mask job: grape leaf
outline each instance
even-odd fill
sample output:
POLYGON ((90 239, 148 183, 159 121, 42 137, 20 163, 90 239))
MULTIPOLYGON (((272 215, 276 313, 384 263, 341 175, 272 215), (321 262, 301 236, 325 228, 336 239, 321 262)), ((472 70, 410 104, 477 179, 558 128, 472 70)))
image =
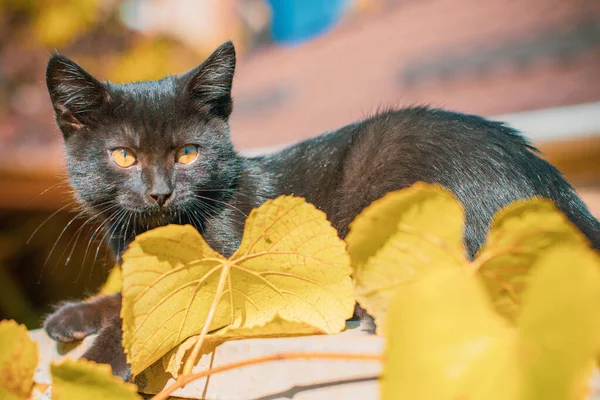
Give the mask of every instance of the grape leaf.
POLYGON ((352 261, 358 301, 375 319, 379 331, 384 327, 386 311, 393 294, 398 287, 410 284, 432 269, 460 265, 479 272, 497 310, 513 324, 519 312, 522 294, 526 287, 529 277, 530 268, 545 251, 559 244, 572 243, 588 244, 587 239, 557 208, 551 201, 537 198, 514 202, 498 212, 493 219, 487 240, 471 265, 465 258, 462 237, 464 218, 459 203, 452 195, 436 185, 418 183, 409 188, 390 193, 364 210, 353 222, 347 240, 352 261))
POLYGON ((416 182, 412 187, 389 193, 366 208, 352 223, 346 240, 351 257, 357 301, 375 318, 378 332, 385 331, 385 318, 390 301, 398 287, 409 284, 420 278, 425 273, 435 268, 467 265, 463 240, 463 225, 464 215, 461 207, 451 194, 439 186, 416 182))
POLYGON ((584 243, 565 243, 556 249, 548 250, 535 262, 529 284, 524 294, 521 312, 517 319, 517 329, 520 340, 518 350, 525 379, 523 399, 560 399, 583 398, 586 393, 581 393, 587 386, 593 365, 593 359, 600 349, 600 319, 597 314, 600 307, 600 257, 584 243))
POLYGON ((398 291, 390 307, 385 362, 381 386, 383 399, 468 399, 472 400, 567 399, 583 399, 594 356, 600 346, 600 319, 596 316, 600 305, 600 263, 596 254, 582 243, 568 243, 550 249, 535 259, 528 287, 523 296, 522 311, 514 326, 495 312, 479 277, 463 269, 439 269, 398 291))
MULTIPOLYGON (((282 337, 287 336, 295 336, 314 333, 314 327, 307 323, 294 322, 291 326, 289 321, 283 320, 281 317, 277 316, 263 326, 250 328, 238 327, 232 325, 219 329, 208 335, 202 349, 201 355, 213 353, 217 346, 227 340, 242 339, 251 337, 256 338, 282 337)), ((195 344, 199 336, 192 336, 183 342, 169 353, 162 359, 163 365, 163 369, 169 373, 175 378, 179 376, 179 372, 185 357, 189 355, 191 349, 195 344)))
MULTIPOLYGON (((185 359, 189 356, 193 347, 198 339, 198 336, 192 336, 184 341, 175 348, 173 349, 162 358, 162 371, 166 371, 176 378, 179 376, 179 372, 185 359)), ((225 339, 221 337, 216 337, 209 335, 201 350, 201 355, 209 354, 215 351, 216 349, 225 339)))
POLYGON ((110 366, 81 359, 77 361, 66 360, 60 364, 54 363, 50 365, 52 380, 52 399, 57 400, 104 399, 119 400, 141 400, 142 398, 137 393, 137 389, 136 385, 124 382, 120 379, 112 375, 110 366))
POLYGON ((0 397, 3 399, 23 399, 29 396, 33 387, 33 378, 38 362, 38 351, 37 344, 30 339, 27 329, 24 325, 20 325, 13 321, 4 320, 0 322, 0 397))
POLYGON ((123 343, 135 376, 187 338, 200 332, 207 318, 222 273, 226 273, 226 284, 210 326, 211 331, 227 327, 219 332, 224 336, 238 329, 254 335, 272 331, 268 324, 279 316, 285 323, 285 333, 306 333, 308 325, 311 333, 333 333, 341 331, 353 310, 352 282, 349 276, 351 271, 344 242, 340 240, 323 213, 299 197, 282 196, 265 203, 249 215, 239 249, 228 259, 213 251, 193 227, 172 225, 156 229, 139 235, 123 256, 123 343))
POLYGON ((486 242, 477 255, 474 268, 478 269, 498 311, 513 322, 518 314, 521 297, 529 278, 529 270, 537 258, 544 254, 547 249, 557 245, 571 242, 585 244, 589 243, 585 237, 557 208, 551 201, 543 199, 532 199, 525 201, 518 201, 510 204, 495 215, 486 242))
POLYGON ((479 282, 463 269, 437 269, 422 279, 397 291, 390 306, 386 332, 387 340, 384 355, 385 360, 381 383, 382 399, 454 399, 467 398, 471 400, 477 397, 466 397, 486 386, 491 393, 499 389, 511 391, 511 382, 493 379, 493 374, 503 370, 514 361, 506 351, 507 359, 496 358, 495 371, 489 370, 475 378, 487 378, 476 381, 471 376, 472 365, 485 365, 493 354, 492 350, 495 344, 509 346, 511 339, 505 329, 503 322, 493 311, 479 282), (468 394, 467 389, 473 390, 468 394))
POLYGON ((122 270, 120 265, 115 265, 110 272, 105 282, 100 289, 97 295, 109 295, 117 293, 122 290, 123 282, 122 270))

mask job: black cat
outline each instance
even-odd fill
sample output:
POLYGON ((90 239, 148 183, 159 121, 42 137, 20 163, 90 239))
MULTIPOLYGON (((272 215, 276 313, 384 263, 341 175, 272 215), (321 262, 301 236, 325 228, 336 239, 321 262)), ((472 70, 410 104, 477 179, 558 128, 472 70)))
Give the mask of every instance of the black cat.
MULTIPOLYGON (((366 206, 386 193, 422 181, 441 184, 452 191, 465 207, 467 220, 464 237, 469 257, 473 257, 484 240, 492 215, 501 207, 514 200, 540 196, 550 198, 590 240, 596 248, 600 248, 600 225, 557 170, 536 155, 536 150, 516 131, 502 124, 477 117, 422 107, 383 111, 363 121, 297 144, 276 154, 254 158, 244 158, 236 153, 230 141, 228 119, 232 111, 231 87, 235 68, 235 52, 232 43, 226 42, 198 67, 184 75, 167 77, 161 80, 118 85, 98 81, 64 56, 52 55, 47 68, 47 84, 58 124, 64 135, 70 181, 78 200, 89 212, 104 221, 112 248, 118 258, 137 234, 168 223, 193 224, 215 250, 229 256, 239 244, 246 214, 266 200, 282 194, 301 196, 325 212, 342 237, 347 234, 350 221, 366 206)), ((45 329, 55 340, 70 341, 98 331, 99 337, 83 357, 112 365, 114 375, 129 379, 129 372, 121 345, 120 294, 62 306, 45 321, 45 329)))

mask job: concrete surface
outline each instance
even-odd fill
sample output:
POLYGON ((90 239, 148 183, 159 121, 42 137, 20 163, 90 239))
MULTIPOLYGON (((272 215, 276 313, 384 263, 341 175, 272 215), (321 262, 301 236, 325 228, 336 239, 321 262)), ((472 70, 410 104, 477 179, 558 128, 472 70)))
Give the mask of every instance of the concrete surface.
MULTIPOLYGON (((379 395, 377 379, 381 371, 381 363, 370 361, 311 360, 286 360, 255 365, 216 374, 208 379, 200 379, 175 392, 174 396, 196 399, 223 400, 271 400, 282 399, 307 400, 377 399, 379 395)), ((383 348, 383 339, 354 327, 336 335, 309 336, 286 338, 272 338, 241 340, 225 342, 217 348, 214 356, 213 367, 237 361, 280 352, 300 351, 331 352, 342 352, 366 354, 379 354, 383 348)), ((41 329, 30 332, 32 338, 40 345, 40 363, 35 378, 37 382, 50 383, 49 366, 50 362, 60 360, 66 357, 78 358, 93 341, 93 337, 87 338, 78 346, 56 345, 41 329)), ((136 379, 142 393, 155 393, 175 381, 169 375, 155 376, 150 377, 143 374, 136 379)), ((193 371, 201 371, 209 368, 212 354, 204 355, 193 371)))

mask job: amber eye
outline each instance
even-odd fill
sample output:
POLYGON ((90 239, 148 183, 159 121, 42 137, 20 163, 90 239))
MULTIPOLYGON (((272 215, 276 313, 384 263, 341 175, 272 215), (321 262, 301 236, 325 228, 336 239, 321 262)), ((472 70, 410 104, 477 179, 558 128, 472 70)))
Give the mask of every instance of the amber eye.
POLYGON ((178 150, 176 155, 176 159, 178 163, 183 164, 189 164, 197 158, 198 154, 198 147, 195 145, 185 145, 178 150))
POLYGON ((136 157, 132 151, 124 148, 119 148, 112 150, 111 155, 113 160, 118 166, 122 168, 126 168, 130 167, 136 163, 136 157))

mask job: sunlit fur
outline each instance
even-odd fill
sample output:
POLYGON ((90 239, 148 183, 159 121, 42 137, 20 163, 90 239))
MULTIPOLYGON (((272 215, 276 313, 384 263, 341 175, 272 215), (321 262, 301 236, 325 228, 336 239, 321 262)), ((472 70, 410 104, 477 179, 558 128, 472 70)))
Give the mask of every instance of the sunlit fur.
POLYGON ((70 180, 79 201, 93 213, 112 201, 117 208, 103 212, 113 247, 119 255, 135 235, 150 228, 169 223, 189 223, 197 227, 217 250, 230 254, 238 245, 246 214, 265 200, 284 193, 302 196, 324 210, 342 235, 347 234, 348 224, 361 209, 387 192, 411 185, 416 181, 437 182, 452 190, 465 207, 467 218, 465 237, 470 257, 474 255, 484 239, 491 216, 502 206, 514 200, 537 196, 550 197, 597 246, 600 241, 599 224, 556 169, 536 155, 536 150, 516 131, 500 123, 473 116, 422 107, 382 111, 361 122, 304 142, 270 156, 248 159, 237 155, 230 141, 228 119, 232 109, 231 88, 235 66, 235 50, 229 41, 215 51, 203 64, 188 73, 159 80, 120 85, 101 83, 64 56, 55 55, 49 60, 47 80, 58 123, 64 134, 70 180), (108 150, 120 147, 131 149, 137 158, 136 164, 125 170, 109 162, 108 150), (190 164, 177 163, 178 149, 190 144, 198 146, 198 158, 190 164), (151 195, 172 193, 161 208, 151 195))
MULTIPOLYGON (((98 81, 64 56, 53 55, 48 64, 47 83, 59 126, 64 136, 69 178, 78 202, 100 223, 98 228, 119 257, 136 234, 167 223, 188 223, 194 225, 215 250, 230 255, 238 246, 247 214, 266 200, 284 194, 302 196, 325 212, 342 237, 347 234, 349 222, 366 206, 386 193, 422 181, 441 184, 452 191, 464 206, 467 220, 464 235, 469 258, 473 256, 484 241, 492 215, 501 207, 515 200, 539 196, 550 198, 590 240, 596 248, 600 248, 600 225, 557 170, 537 155, 537 151, 513 128, 478 117, 423 107, 384 110, 364 120, 264 157, 245 158, 237 154, 230 141, 228 119, 232 110, 231 88, 235 66, 235 50, 230 42, 221 46, 201 65, 188 73, 159 80, 118 85, 98 81), (130 149, 136 154, 136 163, 128 168, 120 168, 110 160, 109 151, 119 147, 130 149), (198 158, 188 164, 176 163, 176 151, 188 143, 198 146, 198 158)), ((128 377, 120 344, 119 317, 101 310, 119 310, 120 297, 95 299, 97 325, 84 325, 90 333, 102 329, 98 345, 88 350, 84 357, 111 364, 121 377, 128 377), (117 349, 116 354, 108 354, 108 348, 117 349)), ((67 322, 80 307, 89 311, 90 302, 62 307, 45 321, 50 336, 60 339, 75 331, 67 322)))

